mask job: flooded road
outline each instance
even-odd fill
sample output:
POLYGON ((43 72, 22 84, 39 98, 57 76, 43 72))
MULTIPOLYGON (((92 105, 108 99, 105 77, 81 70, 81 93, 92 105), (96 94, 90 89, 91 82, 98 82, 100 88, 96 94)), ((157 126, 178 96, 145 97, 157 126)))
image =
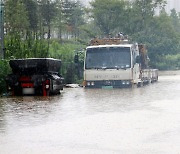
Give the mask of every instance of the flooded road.
POLYGON ((0 98, 0 154, 75 154, 73 153, 81 154, 176 154, 180 153, 180 75, 176 76, 159 76, 159 82, 141 88, 131 89, 86 89, 80 88, 68 89, 64 89, 61 95, 50 97, 20 97, 0 98))

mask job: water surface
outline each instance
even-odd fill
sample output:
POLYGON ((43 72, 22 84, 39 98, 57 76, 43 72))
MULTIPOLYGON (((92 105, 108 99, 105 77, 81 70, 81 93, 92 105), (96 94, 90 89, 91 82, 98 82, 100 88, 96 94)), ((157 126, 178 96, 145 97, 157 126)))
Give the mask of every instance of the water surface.
POLYGON ((159 82, 141 88, 127 89, 86 89, 80 88, 68 89, 64 89, 61 95, 50 97, 16 97, 0 98, 0 153, 5 154, 37 154, 60 154, 75 154, 73 153, 82 154, 117 154, 123 153, 128 154, 150 154, 154 153, 161 154, 180 153, 180 75, 174 76, 160 76, 159 82))

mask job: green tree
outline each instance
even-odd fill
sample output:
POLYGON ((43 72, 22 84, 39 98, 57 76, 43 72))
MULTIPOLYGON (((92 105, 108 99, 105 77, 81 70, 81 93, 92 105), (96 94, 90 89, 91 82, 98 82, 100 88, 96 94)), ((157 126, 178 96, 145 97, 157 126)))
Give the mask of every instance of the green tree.
POLYGON ((145 30, 134 34, 133 37, 133 39, 140 43, 143 43, 147 45, 149 49, 149 54, 151 61, 151 65, 155 67, 159 61, 160 62, 163 58, 163 57, 169 54, 174 54, 178 53, 179 47, 179 37, 177 33, 173 27, 170 17, 164 12, 165 13, 162 13, 158 16, 154 17, 148 25, 147 25, 145 30))
POLYGON ((28 28, 29 26, 29 22, 26 9, 25 10, 25 6, 22 0, 9 0, 5 1, 5 19, 6 27, 5 25, 6 31, 7 33, 16 34, 16 33, 21 34, 22 38, 24 35, 24 30, 28 28))
POLYGON ((79 1, 75 1, 65 0, 64 2, 63 0, 62 7, 62 13, 64 17, 64 22, 66 26, 67 32, 69 32, 71 36, 74 36, 76 40, 77 38, 78 37, 79 37, 80 26, 84 24, 85 23, 84 20, 84 16, 83 18, 84 13, 84 9, 82 5, 79 1))
POLYGON ((95 0, 90 3, 92 8, 91 11, 91 13, 92 17, 99 28, 101 29, 102 33, 103 34, 107 35, 111 33, 115 33, 115 31, 117 28, 120 29, 122 28, 124 23, 125 23, 126 18, 125 14, 126 14, 127 3, 123 0, 95 0))
POLYGON ((172 23, 173 26, 176 31, 180 33, 180 19, 179 15, 174 8, 173 10, 172 8, 170 16, 172 23))
POLYGON ((47 34, 47 38, 50 39, 51 35, 51 24, 56 15, 57 11, 56 7, 56 3, 54 1, 50 0, 42 0, 41 3, 40 7, 42 18, 43 16, 43 23, 45 27, 46 25, 48 29, 47 32, 48 30, 47 34))
POLYGON ((37 1, 31 0, 24 0, 24 2, 25 8, 27 12, 27 15, 29 23, 29 28, 32 32, 33 30, 35 34, 36 33, 38 28, 38 5, 37 1))
POLYGON ((160 10, 163 9, 166 3, 166 0, 136 0, 131 3, 131 7, 127 10, 129 10, 127 15, 129 18, 128 20, 130 21, 129 26, 127 24, 127 28, 129 28, 130 34, 145 30, 148 25, 153 19, 155 15, 156 12, 155 11, 158 7, 160 10))
POLYGON ((58 39, 60 39, 61 44, 62 42, 62 33, 65 28, 64 29, 65 25, 65 20, 63 14, 63 0, 56 0, 57 13, 56 18, 54 22, 54 27, 57 28, 58 32, 57 31, 58 35, 58 39))
POLYGON ((84 17, 83 19, 84 12, 83 8, 80 2, 78 1, 74 3, 74 7, 73 8, 71 20, 70 20, 69 24, 72 26, 75 39, 77 39, 77 37, 79 37, 80 26, 85 24, 84 17))
POLYGON ((8 39, 8 45, 4 47, 6 47, 6 56, 12 56, 16 55, 16 56, 20 57, 24 55, 21 44, 21 40, 24 39, 25 39, 26 34, 25 36, 27 30, 29 26, 29 20, 28 22, 27 12, 25 8, 25 6, 22 0, 9 0, 5 1, 5 24, 6 38, 5 36, 6 42, 8 39))

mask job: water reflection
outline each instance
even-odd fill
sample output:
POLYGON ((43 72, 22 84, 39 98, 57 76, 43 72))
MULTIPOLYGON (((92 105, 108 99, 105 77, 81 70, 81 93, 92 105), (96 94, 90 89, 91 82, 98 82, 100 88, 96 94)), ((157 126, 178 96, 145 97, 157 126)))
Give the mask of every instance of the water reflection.
POLYGON ((44 123, 45 121, 54 110, 53 107, 54 109, 57 105, 58 100, 62 99, 62 95, 58 95, 60 96, 46 97, 10 97, 5 99, 1 99, 0 108, 0 131, 3 132, 6 130, 5 125, 7 125, 10 127, 15 127, 13 128, 24 126, 22 125, 30 126, 44 123))

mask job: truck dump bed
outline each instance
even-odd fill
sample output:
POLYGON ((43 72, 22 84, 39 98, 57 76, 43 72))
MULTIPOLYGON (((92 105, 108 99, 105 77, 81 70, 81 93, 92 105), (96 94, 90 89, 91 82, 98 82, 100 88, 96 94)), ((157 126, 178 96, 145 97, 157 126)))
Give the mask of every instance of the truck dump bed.
POLYGON ((60 93, 60 90, 63 90, 63 80, 64 80, 60 74, 59 73, 61 66, 61 60, 50 58, 29 58, 27 59, 22 59, 10 60, 9 64, 12 70, 12 74, 9 74, 6 78, 7 86, 8 90, 11 94, 15 96, 28 95, 38 95, 47 96, 60 93))
POLYGON ((10 60, 10 66, 12 69, 13 74, 30 74, 28 75, 35 74, 41 74, 47 72, 49 72, 58 73, 60 69, 61 65, 61 60, 59 60, 51 58, 31 58, 27 59, 22 59, 10 60))

